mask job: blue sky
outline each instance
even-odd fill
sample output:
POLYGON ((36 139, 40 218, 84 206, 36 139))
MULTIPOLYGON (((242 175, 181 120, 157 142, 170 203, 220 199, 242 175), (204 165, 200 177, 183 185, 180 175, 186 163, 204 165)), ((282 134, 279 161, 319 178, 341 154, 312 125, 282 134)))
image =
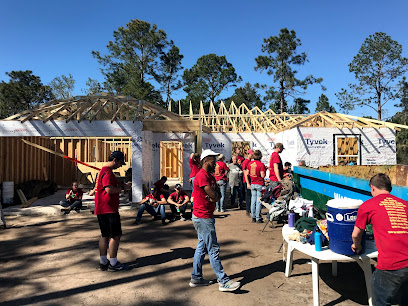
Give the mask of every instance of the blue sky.
MULTIPOLYGON (((165 31, 184 55, 183 66, 188 69, 203 55, 211 53, 225 56, 243 79, 242 86, 245 82, 271 84, 271 77, 254 70, 256 57, 261 54, 261 47, 264 38, 277 35, 282 28, 294 29, 302 43, 300 50, 308 53, 310 63, 298 68, 301 77, 312 73, 315 77, 323 77, 329 102, 334 106, 338 99, 333 95, 355 79, 348 71, 348 66, 366 38, 376 32, 385 32, 403 46, 403 55, 408 57, 408 17, 408 1, 363 1, 295 0, 283 1, 212 1, 98 1, 2 0, 0 4, 0 80, 9 80, 4 73, 14 70, 32 70, 34 74, 40 76, 45 85, 55 77, 71 73, 76 81, 75 94, 80 94, 88 77, 103 81, 98 62, 91 55, 92 49, 106 53, 106 45, 113 37, 113 31, 133 19, 139 19, 154 24, 165 31)), ((311 86, 302 98, 311 100, 310 110, 314 112, 316 102, 322 91, 319 85, 311 86)), ((358 108, 351 113, 358 116, 365 115, 377 116, 371 109, 358 108)), ((384 117, 392 116, 397 110, 391 100, 385 107, 388 111, 384 117)), ((234 93, 232 88, 222 93, 220 98, 225 98, 234 93)), ((174 95, 175 99, 184 97, 185 93, 181 91, 174 95)))

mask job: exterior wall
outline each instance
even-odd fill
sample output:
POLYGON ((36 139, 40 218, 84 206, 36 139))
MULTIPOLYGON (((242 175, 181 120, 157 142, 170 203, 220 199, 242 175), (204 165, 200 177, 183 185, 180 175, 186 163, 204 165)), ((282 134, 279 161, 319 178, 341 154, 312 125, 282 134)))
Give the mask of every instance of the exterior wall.
POLYGON ((153 136, 152 146, 153 166, 153 176, 152 181, 153 183, 159 179, 160 179, 160 141, 181 141, 183 146, 183 189, 189 190, 191 187, 188 182, 190 174, 189 160, 191 153, 194 153, 195 137, 193 133, 154 133, 153 136))
POLYGON ((333 135, 360 135, 361 139, 361 165, 392 165, 396 164, 396 152, 395 131, 388 128, 374 129, 376 128, 352 129, 322 128, 306 128, 302 127, 293 129, 297 131, 296 161, 305 160, 307 166, 314 167, 330 165, 334 165, 334 151, 335 147, 333 135))
POLYGON ((93 137, 126 136, 131 137, 132 145, 132 181, 133 185, 132 190, 134 201, 140 201, 142 197, 142 122, 118 121, 112 122, 107 120, 105 121, 96 121, 92 122, 86 121, 76 122, 78 121, 71 121, 67 123, 64 121, 48 121, 44 123, 41 121, 29 121, 22 123, 19 121, 0 121, 0 137, 27 137, 34 136, 57 137, 93 137))
POLYGON ((154 166, 153 157, 153 132, 149 131, 143 131, 142 134, 143 139, 142 140, 142 150, 143 154, 142 165, 142 183, 146 185, 148 189, 153 180, 153 164, 154 166))

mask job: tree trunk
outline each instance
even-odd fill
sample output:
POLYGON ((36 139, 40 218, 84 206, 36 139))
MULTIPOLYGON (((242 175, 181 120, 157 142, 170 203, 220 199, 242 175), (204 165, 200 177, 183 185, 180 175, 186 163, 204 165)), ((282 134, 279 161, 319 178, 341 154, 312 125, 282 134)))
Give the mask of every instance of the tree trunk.
POLYGON ((378 120, 381 120, 382 111, 381 104, 381 93, 377 94, 377 110, 378 120))
POLYGON ((280 113, 283 113, 284 111, 284 101, 285 103, 284 94, 284 81, 281 77, 280 84, 280 93, 281 97, 280 102, 280 113))

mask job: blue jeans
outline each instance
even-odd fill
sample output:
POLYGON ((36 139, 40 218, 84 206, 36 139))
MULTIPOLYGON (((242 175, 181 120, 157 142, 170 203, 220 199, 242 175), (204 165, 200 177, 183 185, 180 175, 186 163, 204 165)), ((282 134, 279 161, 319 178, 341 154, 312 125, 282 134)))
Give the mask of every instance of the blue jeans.
POLYGON ((380 270, 376 269, 373 274, 371 282, 373 294, 373 305, 378 306, 395 304, 402 305, 408 305, 408 267, 398 270, 380 270))
POLYGON ((241 190, 242 190, 241 186, 230 186, 231 190, 231 206, 234 206, 235 204, 235 200, 237 192, 238 194, 239 202, 238 207, 241 207, 242 205, 243 199, 241 190))
POLYGON ((229 279, 228 275, 224 271, 219 255, 220 249, 217 240, 215 228, 215 218, 198 218, 193 215, 192 220, 194 226, 197 232, 198 238, 198 242, 197 247, 195 251, 193 263, 192 279, 199 280, 203 279, 202 270, 202 265, 204 261, 205 255, 208 252, 210 263, 217 277, 218 282, 222 284, 226 283, 229 279))
POLYGON ((248 189, 247 187, 247 183, 244 183, 245 193, 246 197, 245 195, 246 207, 246 211, 247 213, 251 213, 251 199, 252 201, 251 189, 248 189))
POLYGON ((195 177, 191 177, 193 178, 190 178, 191 182, 192 193, 193 193, 194 187, 194 181, 195 177))
POLYGON ((64 207, 70 207, 72 209, 80 209, 82 206, 82 201, 80 200, 78 200, 72 203, 66 200, 63 200, 62 202, 61 200, 59 204, 64 207))
POLYGON ((144 203, 140 206, 136 219, 140 221, 142 217, 144 210, 146 210, 149 214, 153 216, 157 216, 158 215, 157 210, 160 210, 161 218, 163 220, 166 218, 165 213, 165 209, 164 205, 159 205, 159 206, 156 211, 156 209, 149 204, 145 203, 144 203))
POLYGON ((259 200, 258 199, 262 197, 262 185, 251 184, 251 193, 252 197, 251 204, 251 212, 252 218, 256 218, 258 221, 261 217, 260 218, 261 209, 261 204, 259 200))
POLYGON ((217 181, 217 185, 218 185, 220 189, 221 197, 219 201, 217 202, 216 203, 216 209, 222 211, 220 212, 224 211, 225 194, 226 188, 226 181, 222 180, 218 180, 220 181, 217 181))

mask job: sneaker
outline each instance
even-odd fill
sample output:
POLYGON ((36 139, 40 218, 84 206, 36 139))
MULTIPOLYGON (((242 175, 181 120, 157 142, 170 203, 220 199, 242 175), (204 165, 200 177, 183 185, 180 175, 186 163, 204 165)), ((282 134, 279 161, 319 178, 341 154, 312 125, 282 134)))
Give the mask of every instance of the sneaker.
POLYGON ((216 210, 216 212, 219 212, 220 211, 217 207, 216 210))
POLYGON ((109 261, 108 266, 108 271, 111 271, 112 272, 126 270, 127 268, 127 266, 126 265, 121 263, 118 260, 115 266, 112 266, 109 261))
POLYGON ((246 212, 246 216, 251 217, 251 216, 250 212, 246 212))
POLYGON ((133 225, 137 225, 141 224, 141 220, 136 219, 133 224, 133 225))
POLYGON ((104 271, 108 270, 110 264, 109 261, 105 264, 100 263, 99 266, 99 270, 104 271))
POLYGON ((223 209, 219 211, 222 213, 224 213, 226 211, 223 209))
POLYGON ((219 290, 223 292, 229 292, 234 291, 238 289, 239 289, 240 285, 241 285, 240 282, 237 282, 230 280, 223 284, 219 283, 219 290))
POLYGON ((163 224, 161 225, 166 225, 167 224, 165 219, 162 219, 161 223, 163 224))
POLYGON ((256 223, 256 218, 252 218, 252 223, 256 223))
POLYGON ((259 219, 255 222, 258 223, 264 223, 264 220, 263 219, 259 219))
POLYGON ((79 208, 75 208, 75 211, 78 213, 80 213, 81 209, 79 208))
POLYGON ((180 219, 182 221, 186 221, 186 218, 183 216, 181 216, 180 219))
POLYGON ((207 286, 213 284, 213 281, 209 280, 201 279, 197 280, 195 279, 191 279, 189 285, 191 287, 207 286))

